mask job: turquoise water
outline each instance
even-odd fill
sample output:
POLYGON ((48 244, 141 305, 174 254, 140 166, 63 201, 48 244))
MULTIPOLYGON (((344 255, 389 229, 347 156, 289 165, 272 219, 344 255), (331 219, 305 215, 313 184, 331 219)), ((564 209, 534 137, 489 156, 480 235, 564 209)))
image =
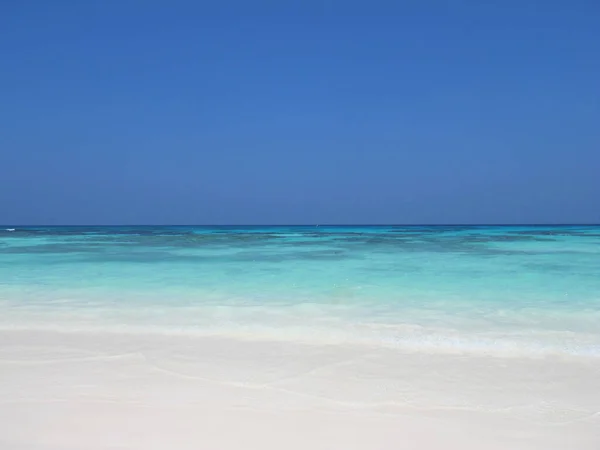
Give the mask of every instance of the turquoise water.
POLYGON ((557 353, 600 357, 600 226, 523 227, 414 226, 407 227, 164 227, 37 227, 0 229, 0 327, 17 329, 106 330, 137 332, 191 333, 253 339, 285 339, 310 342, 347 343, 394 346, 417 351, 534 355, 557 353))

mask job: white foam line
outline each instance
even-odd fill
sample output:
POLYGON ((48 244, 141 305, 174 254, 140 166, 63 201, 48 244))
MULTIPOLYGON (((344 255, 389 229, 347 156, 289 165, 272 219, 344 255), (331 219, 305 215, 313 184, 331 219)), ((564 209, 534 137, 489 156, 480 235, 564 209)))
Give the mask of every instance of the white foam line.
POLYGON ((227 339, 251 342, 293 342, 309 345, 358 345, 366 347, 393 348, 413 353, 425 352, 440 354, 479 354, 490 356, 510 358, 515 357, 565 356, 600 359, 600 347, 596 345, 588 345, 580 349, 574 349, 555 347, 546 347, 533 343, 506 342, 496 347, 487 343, 479 344, 467 341, 454 345, 450 344, 448 338, 443 336, 430 337, 424 341, 397 338, 375 339, 347 339, 339 338, 319 340, 307 336, 299 337, 280 335, 273 333, 265 333, 257 334, 191 330, 178 330, 166 328, 131 328, 121 329, 106 327, 75 328, 70 329, 48 326, 42 326, 28 327, 0 325, 0 332, 28 332, 44 331, 68 334, 75 333, 106 333, 116 335, 147 335, 182 336, 208 338, 227 339))

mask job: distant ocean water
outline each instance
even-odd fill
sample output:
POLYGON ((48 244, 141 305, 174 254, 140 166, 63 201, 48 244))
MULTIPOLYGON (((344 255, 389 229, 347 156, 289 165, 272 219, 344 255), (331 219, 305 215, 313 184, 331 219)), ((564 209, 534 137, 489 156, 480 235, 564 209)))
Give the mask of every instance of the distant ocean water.
POLYGON ((511 226, 233 227, 6 227, 0 228, 0 329, 110 330, 124 332, 184 333, 252 339, 291 340, 312 343, 342 343, 391 346, 413 351, 532 356, 556 353, 600 358, 600 226, 511 226))

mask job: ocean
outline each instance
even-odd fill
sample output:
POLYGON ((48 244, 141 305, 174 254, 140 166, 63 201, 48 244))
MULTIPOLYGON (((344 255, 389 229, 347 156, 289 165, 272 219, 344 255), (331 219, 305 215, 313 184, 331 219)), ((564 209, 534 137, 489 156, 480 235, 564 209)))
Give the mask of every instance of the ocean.
POLYGON ((227 337, 246 340, 373 345, 413 352, 536 357, 553 354, 600 358, 600 226, 250 226, 13 227, 0 227, 0 330, 28 330, 148 332, 227 337))

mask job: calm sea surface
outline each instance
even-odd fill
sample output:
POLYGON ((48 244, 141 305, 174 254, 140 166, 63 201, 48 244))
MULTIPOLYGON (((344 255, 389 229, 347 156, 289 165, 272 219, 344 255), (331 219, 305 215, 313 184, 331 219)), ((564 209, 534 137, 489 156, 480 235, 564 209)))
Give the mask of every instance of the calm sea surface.
POLYGON ((347 227, 164 227, 0 227, 0 329, 110 330, 132 332, 190 333, 252 339, 268 339, 394 346, 411 351, 536 355, 556 353, 600 357, 600 226, 521 227, 415 226, 347 227))

